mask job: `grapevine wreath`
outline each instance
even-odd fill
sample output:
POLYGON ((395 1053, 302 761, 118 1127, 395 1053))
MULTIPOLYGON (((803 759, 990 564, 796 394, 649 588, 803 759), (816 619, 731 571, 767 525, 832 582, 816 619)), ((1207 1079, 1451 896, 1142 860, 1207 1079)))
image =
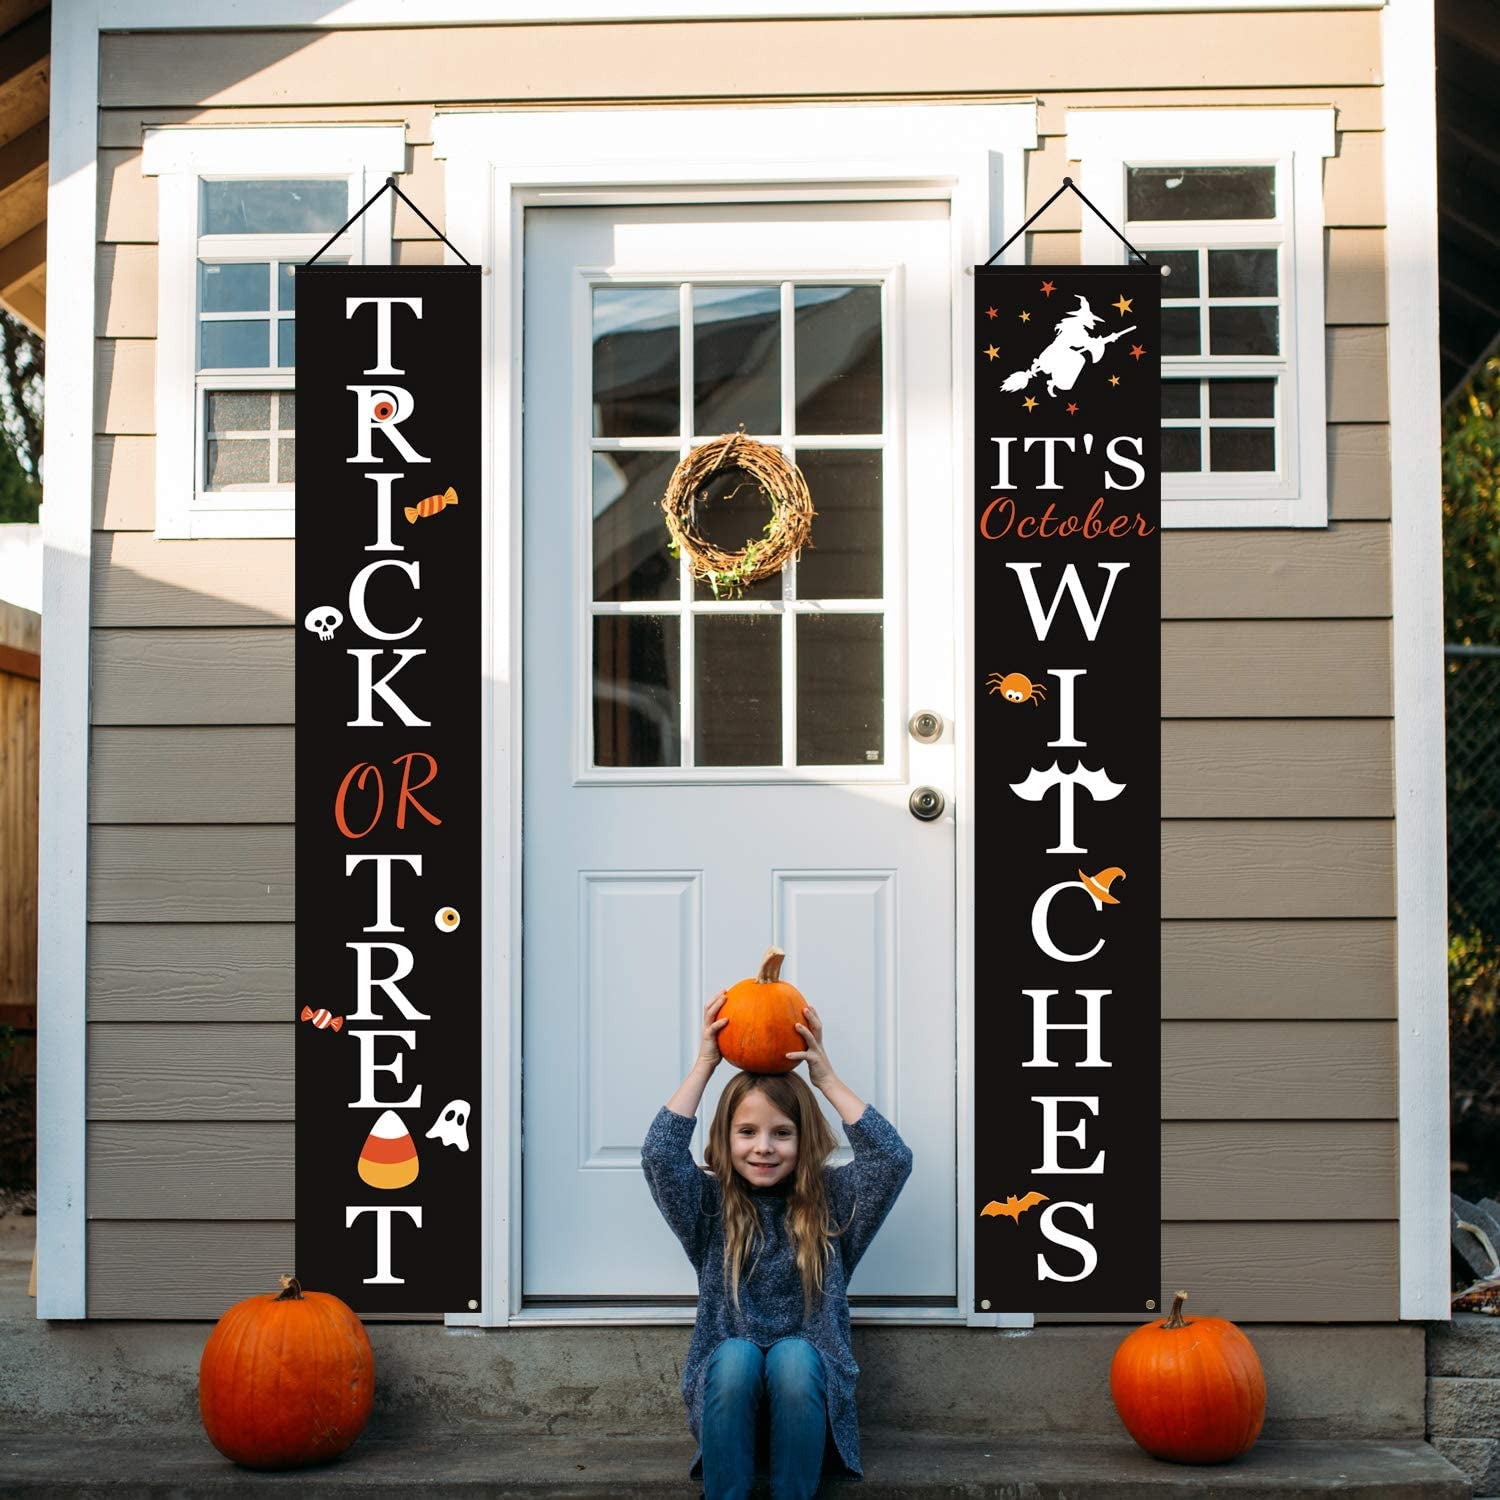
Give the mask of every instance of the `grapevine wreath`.
POLYGON ((737 597, 751 584, 781 571, 810 541, 811 520, 815 514, 804 475, 776 448, 747 438, 742 431, 724 435, 691 451, 675 468, 661 502, 674 556, 687 554, 694 577, 709 583, 715 597, 737 597), (722 552, 697 529, 697 507, 707 503, 707 484, 725 463, 743 473, 769 501, 772 513, 760 539, 749 540, 740 552, 722 552))

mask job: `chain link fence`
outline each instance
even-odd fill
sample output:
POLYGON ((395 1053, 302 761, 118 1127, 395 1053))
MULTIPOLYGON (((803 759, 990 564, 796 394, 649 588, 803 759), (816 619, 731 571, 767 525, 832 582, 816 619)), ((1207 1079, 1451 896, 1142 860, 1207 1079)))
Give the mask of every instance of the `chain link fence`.
POLYGON ((1448 645, 1445 650, 1449 935, 1449 983, 1453 1190, 1469 1200, 1500 1196, 1500 647, 1448 645))

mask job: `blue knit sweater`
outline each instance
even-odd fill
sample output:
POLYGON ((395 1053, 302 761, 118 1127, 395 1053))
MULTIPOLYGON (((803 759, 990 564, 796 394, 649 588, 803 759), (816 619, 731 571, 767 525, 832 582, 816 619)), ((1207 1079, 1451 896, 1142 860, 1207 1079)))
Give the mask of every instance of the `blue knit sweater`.
POLYGON ((741 1277, 737 1312, 723 1273, 722 1189, 715 1176, 695 1164, 689 1146, 695 1122, 662 1106, 649 1128, 642 1149, 642 1166, 655 1203, 687 1252, 698 1278, 698 1310, 681 1382, 690 1428, 698 1443, 689 1478, 701 1475, 701 1432, 704 1403, 703 1379, 709 1356, 723 1340, 738 1336, 765 1348, 786 1337, 802 1336, 820 1353, 824 1369, 829 1420, 838 1454, 848 1473, 862 1477, 855 1394, 859 1369, 851 1353, 847 1282, 911 1173, 912 1153, 893 1126, 869 1104, 857 1122, 844 1126, 855 1156, 847 1166, 823 1169, 829 1207, 835 1228, 854 1218, 847 1231, 833 1242, 837 1250, 824 1267, 824 1291, 804 1323, 802 1286, 786 1221, 790 1179, 763 1189, 751 1188, 765 1240, 759 1256, 741 1277))

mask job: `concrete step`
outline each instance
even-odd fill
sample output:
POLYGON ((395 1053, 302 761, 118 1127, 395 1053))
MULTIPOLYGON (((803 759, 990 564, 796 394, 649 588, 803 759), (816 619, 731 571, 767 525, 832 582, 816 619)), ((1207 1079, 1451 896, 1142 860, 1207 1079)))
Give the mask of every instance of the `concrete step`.
MULTIPOLYGON (((689 1439, 504 1436, 467 1426, 395 1438, 368 1431, 344 1456, 329 1465, 282 1473, 258 1473, 236 1467, 216 1452, 201 1433, 82 1435, 40 1431, 0 1433, 0 1493, 8 1497, 67 1496, 71 1500, 175 1500, 202 1496, 225 1500, 283 1489, 298 1500, 345 1500, 349 1497, 480 1497, 486 1500, 697 1500, 701 1487, 686 1477, 693 1450, 689 1439)), ((834 1500, 1112 1500, 1215 1500, 1285 1500, 1334 1494, 1370 1500, 1470 1500, 1471 1488, 1460 1473, 1423 1442, 1263 1442, 1227 1466, 1183 1466, 1154 1460, 1126 1440, 958 1438, 869 1430, 864 1435, 865 1480, 830 1479, 819 1493, 834 1500)))

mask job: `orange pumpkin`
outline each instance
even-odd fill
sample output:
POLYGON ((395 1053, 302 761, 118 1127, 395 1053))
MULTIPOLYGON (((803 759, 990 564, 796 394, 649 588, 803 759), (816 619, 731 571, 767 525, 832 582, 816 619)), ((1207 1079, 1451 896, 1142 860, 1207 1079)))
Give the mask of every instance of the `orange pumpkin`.
POLYGON ((1213 1317, 1182 1318, 1187 1292, 1176 1292, 1169 1316, 1136 1329, 1118 1347, 1111 1362, 1110 1387, 1116 1409, 1134 1440, 1152 1456, 1182 1463, 1213 1463, 1225 1461, 1249 1450, 1260 1434, 1265 1416, 1266 1388, 1262 1366, 1248 1337, 1230 1321, 1213 1317))
POLYGON ((718 1015, 728 1021, 718 1035, 719 1051, 733 1065, 753 1074, 784 1074, 793 1071, 798 1063, 784 1054, 805 1049, 806 1041, 794 1027, 804 1021, 805 999, 796 988, 778 977, 786 954, 774 946, 767 950, 757 975, 733 985, 718 1015))
POLYGON ((374 1354, 360 1319, 344 1302, 329 1293, 303 1292, 296 1278, 282 1276, 282 1293, 252 1296, 232 1306, 220 1319, 205 1345, 199 1372, 200 1413, 210 1441, 228 1458, 253 1469, 286 1469, 327 1461, 346 1450, 364 1430, 373 1405, 374 1354))

